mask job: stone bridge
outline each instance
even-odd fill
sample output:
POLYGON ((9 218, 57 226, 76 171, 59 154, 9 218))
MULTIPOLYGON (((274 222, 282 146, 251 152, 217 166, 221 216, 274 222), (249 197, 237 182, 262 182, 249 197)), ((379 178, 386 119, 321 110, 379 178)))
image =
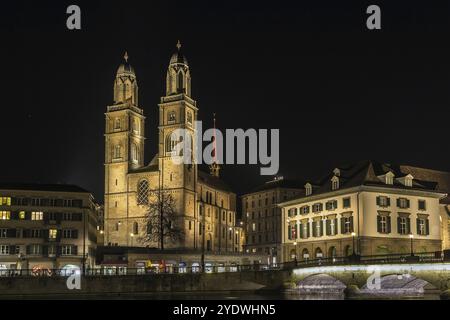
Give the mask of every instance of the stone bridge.
POLYGON ((291 288, 306 292, 312 292, 326 289, 339 291, 346 289, 348 293, 382 294, 393 293, 406 294, 423 293, 429 291, 436 291, 443 292, 450 289, 450 263, 431 263, 427 264, 420 263, 416 264, 391 264, 318 266, 299 268, 293 268, 290 277, 291 288))

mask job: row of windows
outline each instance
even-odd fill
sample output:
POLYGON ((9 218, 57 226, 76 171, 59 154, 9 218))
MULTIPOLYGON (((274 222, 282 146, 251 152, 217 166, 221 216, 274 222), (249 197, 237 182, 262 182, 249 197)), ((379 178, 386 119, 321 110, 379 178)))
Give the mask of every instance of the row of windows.
POLYGON ((33 206, 56 207, 75 207, 82 208, 82 200, 78 199, 66 199, 44 198, 40 198, 18 197, 0 197, 0 206, 9 206, 13 205, 22 206, 29 206, 27 205, 33 206))
MULTIPOLYGON (((298 223, 288 225, 288 240, 294 240, 299 238, 302 239, 306 239, 310 237, 321 237, 324 235, 324 231, 327 236, 333 236, 339 234, 338 227, 338 218, 333 218, 335 219, 318 220, 310 222, 309 221, 298 223)), ((353 226, 353 216, 349 216, 345 217, 340 217, 340 230, 341 234, 349 234, 354 231, 353 226)))
MULTIPOLYGON (((135 134, 139 134, 139 121, 136 119, 135 118, 132 122, 132 129, 135 134)), ((121 130, 122 126, 122 122, 120 118, 115 118, 114 123, 114 130, 116 131, 121 130)))
MULTIPOLYGON (((275 217, 277 208, 272 208, 271 210, 267 209, 265 209, 264 213, 265 217, 269 217, 270 215, 270 214, 275 217)), ((255 219, 255 212, 250 212, 252 213, 247 212, 247 218, 250 219, 255 219)), ((258 211, 258 218, 263 218, 262 211, 258 211)))
POLYGON ((254 235, 246 239, 248 245, 249 244, 258 244, 272 242, 274 242, 276 238, 277 240, 277 236, 276 232, 271 233, 259 234, 257 237, 254 235), (264 243, 263 241, 263 235, 264 236, 264 243), (257 240, 258 242, 255 241, 257 240))
MULTIPOLYGON (((390 207, 391 205, 390 197, 384 196, 379 196, 376 198, 376 202, 377 206, 382 207, 390 207)), ((396 201, 396 206, 399 208, 406 209, 411 207, 410 204, 410 200, 406 198, 397 198, 396 201)), ((426 210, 426 201, 421 199, 419 199, 417 204, 418 208, 418 210, 422 210, 422 211, 426 210)))
MULTIPOLYGON (((316 203, 311 206, 307 205, 306 205, 299 208, 292 208, 288 210, 288 216, 291 217, 295 216, 299 214, 309 214, 311 210, 314 213, 322 212, 323 210, 323 203, 316 203)), ((330 200, 325 203, 325 206, 326 210, 331 211, 336 210, 338 207, 338 201, 336 200, 330 200)), ((351 206, 351 199, 349 198, 344 198, 342 201, 342 206, 344 209, 352 207, 351 206)))
MULTIPOLYGON (((262 227, 263 224, 260 222, 259 221, 257 225, 254 221, 251 225, 251 231, 255 232, 268 231, 269 229, 269 223, 268 221, 264 221, 264 230, 262 227), (258 229, 257 227, 258 225, 258 229)), ((271 229, 274 230, 275 228, 275 221, 271 221, 271 229)), ((250 232, 249 227, 250 227, 248 224, 247 228, 248 230, 246 231, 250 232)))
MULTIPOLYGON (((309 222, 309 221, 293 224, 289 224, 288 229, 288 239, 292 240, 300 238, 305 239, 310 237, 312 232, 312 237, 320 237, 324 235, 324 229, 327 236, 338 235, 338 218, 333 219, 319 220, 309 222)), ((397 234, 404 235, 412 234, 410 218, 407 216, 399 216, 397 219, 397 234)), ((391 217, 386 215, 379 215, 377 218, 377 232, 387 234, 391 233, 391 217)), ((419 235, 429 235, 429 220, 423 216, 416 219, 416 233, 419 235)), ((341 234, 348 234, 353 232, 353 217, 340 217, 340 230, 341 234)))
POLYGON ((27 229, 5 228, 0 228, 0 238, 41 238, 45 239, 56 240, 60 238, 71 239, 78 239, 78 230, 74 229, 27 229))
MULTIPOLYGON (((397 217, 397 233, 403 235, 412 234, 411 221, 410 217, 404 215, 397 217)), ((385 234, 389 234, 392 232, 391 227, 391 217, 387 215, 378 215, 377 218, 377 232, 385 234)), ((418 217, 416 220, 416 233, 419 235, 423 235, 425 236, 430 234, 429 227, 429 222, 428 218, 424 217, 418 217)))
MULTIPOLYGON (((233 214, 234 213, 230 212, 228 214, 228 220, 230 224, 233 222, 233 214)), ((205 211, 205 207, 201 206, 199 206, 199 215, 201 216, 203 215, 205 211)), ((221 217, 222 221, 226 221, 227 212, 226 211, 222 211, 221 217)), ((206 208, 206 213, 207 217, 210 217, 211 215, 211 208, 207 207, 209 208, 206 208)), ((218 220, 219 220, 219 211, 217 208, 215 211, 215 219, 218 220)))
POLYGON ((31 211, 32 212, 26 211, 0 211, 0 220, 21 220, 44 221, 57 221, 55 222, 64 221, 82 221, 82 213, 67 213, 53 212, 31 211))
MULTIPOLYGON (((292 208, 288 210, 288 216, 291 217, 298 215, 298 213, 303 214, 309 214, 310 210, 314 213, 323 212, 323 203, 316 203, 311 206, 307 205, 297 208, 292 208)), ((378 196, 376 199, 376 204, 380 207, 390 207, 390 198, 386 196, 378 196)), ((396 203, 397 207, 404 209, 410 208, 410 200, 406 198, 397 198, 396 203)), ((338 208, 338 200, 330 200, 325 203, 325 209, 329 211, 334 210, 338 208)), ((351 207, 351 198, 344 198, 342 201, 342 207, 345 209, 351 207)), ((418 210, 426 210, 426 200, 418 200, 418 210)))
MULTIPOLYGON (((36 244, 26 245, 26 255, 63 255, 61 256, 69 255, 78 255, 78 247, 74 245, 49 246, 46 245, 36 244)), ((15 245, 1 244, 0 247, 0 255, 15 255, 21 253, 21 248, 19 245, 15 245)))

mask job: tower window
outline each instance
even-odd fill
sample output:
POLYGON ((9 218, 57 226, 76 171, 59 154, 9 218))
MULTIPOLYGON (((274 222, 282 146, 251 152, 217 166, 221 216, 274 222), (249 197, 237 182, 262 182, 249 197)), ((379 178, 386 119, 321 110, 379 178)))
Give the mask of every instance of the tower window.
POLYGON ((149 186, 149 185, 148 181, 144 179, 144 180, 139 181, 137 190, 138 190, 137 200, 137 204, 140 205, 144 205, 148 204, 149 186))
POLYGON ((137 119, 134 119, 133 122, 133 129, 134 133, 139 134, 139 124, 137 119))
POLYGON ((178 74, 178 81, 177 81, 178 83, 177 92, 180 93, 184 92, 184 80, 183 73, 181 70, 178 74))
POLYGON ((133 224, 133 234, 136 235, 138 234, 138 224, 139 223, 135 222, 133 224))
POLYGON ((114 148, 114 159, 118 159, 121 158, 121 147, 120 145, 116 145, 114 148))
POLYGON ((175 123, 176 119, 176 116, 175 111, 173 111, 169 113, 168 116, 168 123, 170 124, 175 123))
POLYGON ((138 163, 138 148, 136 144, 134 142, 132 145, 131 151, 131 155, 132 161, 136 163, 137 161, 138 163))
POLYGON ((114 122, 114 129, 116 130, 120 130, 121 126, 121 123, 120 118, 116 118, 114 122))

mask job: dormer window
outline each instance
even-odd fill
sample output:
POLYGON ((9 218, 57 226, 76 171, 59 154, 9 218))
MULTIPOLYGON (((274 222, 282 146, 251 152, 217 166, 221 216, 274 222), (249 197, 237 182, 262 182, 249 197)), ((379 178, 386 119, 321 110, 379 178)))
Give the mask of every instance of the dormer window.
POLYGON ((308 196, 312 195, 312 185, 309 183, 308 183, 304 186, 305 188, 305 192, 306 196, 308 196))
POLYGON ((339 180, 338 176, 334 176, 331 180, 332 188, 332 190, 336 190, 339 189, 339 180))
POLYGON ((413 187, 412 186, 413 177, 410 175, 409 175, 405 177, 405 186, 409 187, 413 187))
POLYGON ((385 183, 388 185, 393 185, 394 178, 394 174, 392 172, 388 172, 385 176, 385 183))

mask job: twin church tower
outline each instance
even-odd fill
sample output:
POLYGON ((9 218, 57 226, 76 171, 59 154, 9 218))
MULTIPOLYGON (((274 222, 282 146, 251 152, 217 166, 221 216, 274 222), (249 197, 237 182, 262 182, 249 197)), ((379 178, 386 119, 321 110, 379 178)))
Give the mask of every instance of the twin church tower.
MULTIPOLYGON (((197 102, 191 97, 191 79, 190 68, 178 42, 176 50, 170 60, 166 76, 166 94, 161 99, 159 105, 159 121, 158 152, 149 163, 145 164, 145 122, 144 109, 139 105, 138 92, 138 83, 135 71, 128 61, 128 54, 125 53, 124 62, 119 66, 114 83, 114 103, 108 107, 105 116, 105 185, 104 205, 105 217, 105 245, 118 246, 134 246, 157 247, 158 243, 147 243, 142 241, 143 235, 146 231, 145 218, 152 189, 171 193, 174 200, 178 217, 175 223, 184 230, 183 238, 175 243, 165 239, 165 248, 197 249, 204 248, 208 251, 241 251, 239 236, 242 232, 236 223, 236 196, 228 186, 220 180, 216 170, 211 174, 203 172, 195 164, 176 164, 172 162, 171 157, 174 147, 179 142, 171 140, 171 133, 177 129, 185 129, 194 138, 195 124, 198 114, 197 102)), ((192 139, 192 143, 196 144, 196 139, 192 139)))

